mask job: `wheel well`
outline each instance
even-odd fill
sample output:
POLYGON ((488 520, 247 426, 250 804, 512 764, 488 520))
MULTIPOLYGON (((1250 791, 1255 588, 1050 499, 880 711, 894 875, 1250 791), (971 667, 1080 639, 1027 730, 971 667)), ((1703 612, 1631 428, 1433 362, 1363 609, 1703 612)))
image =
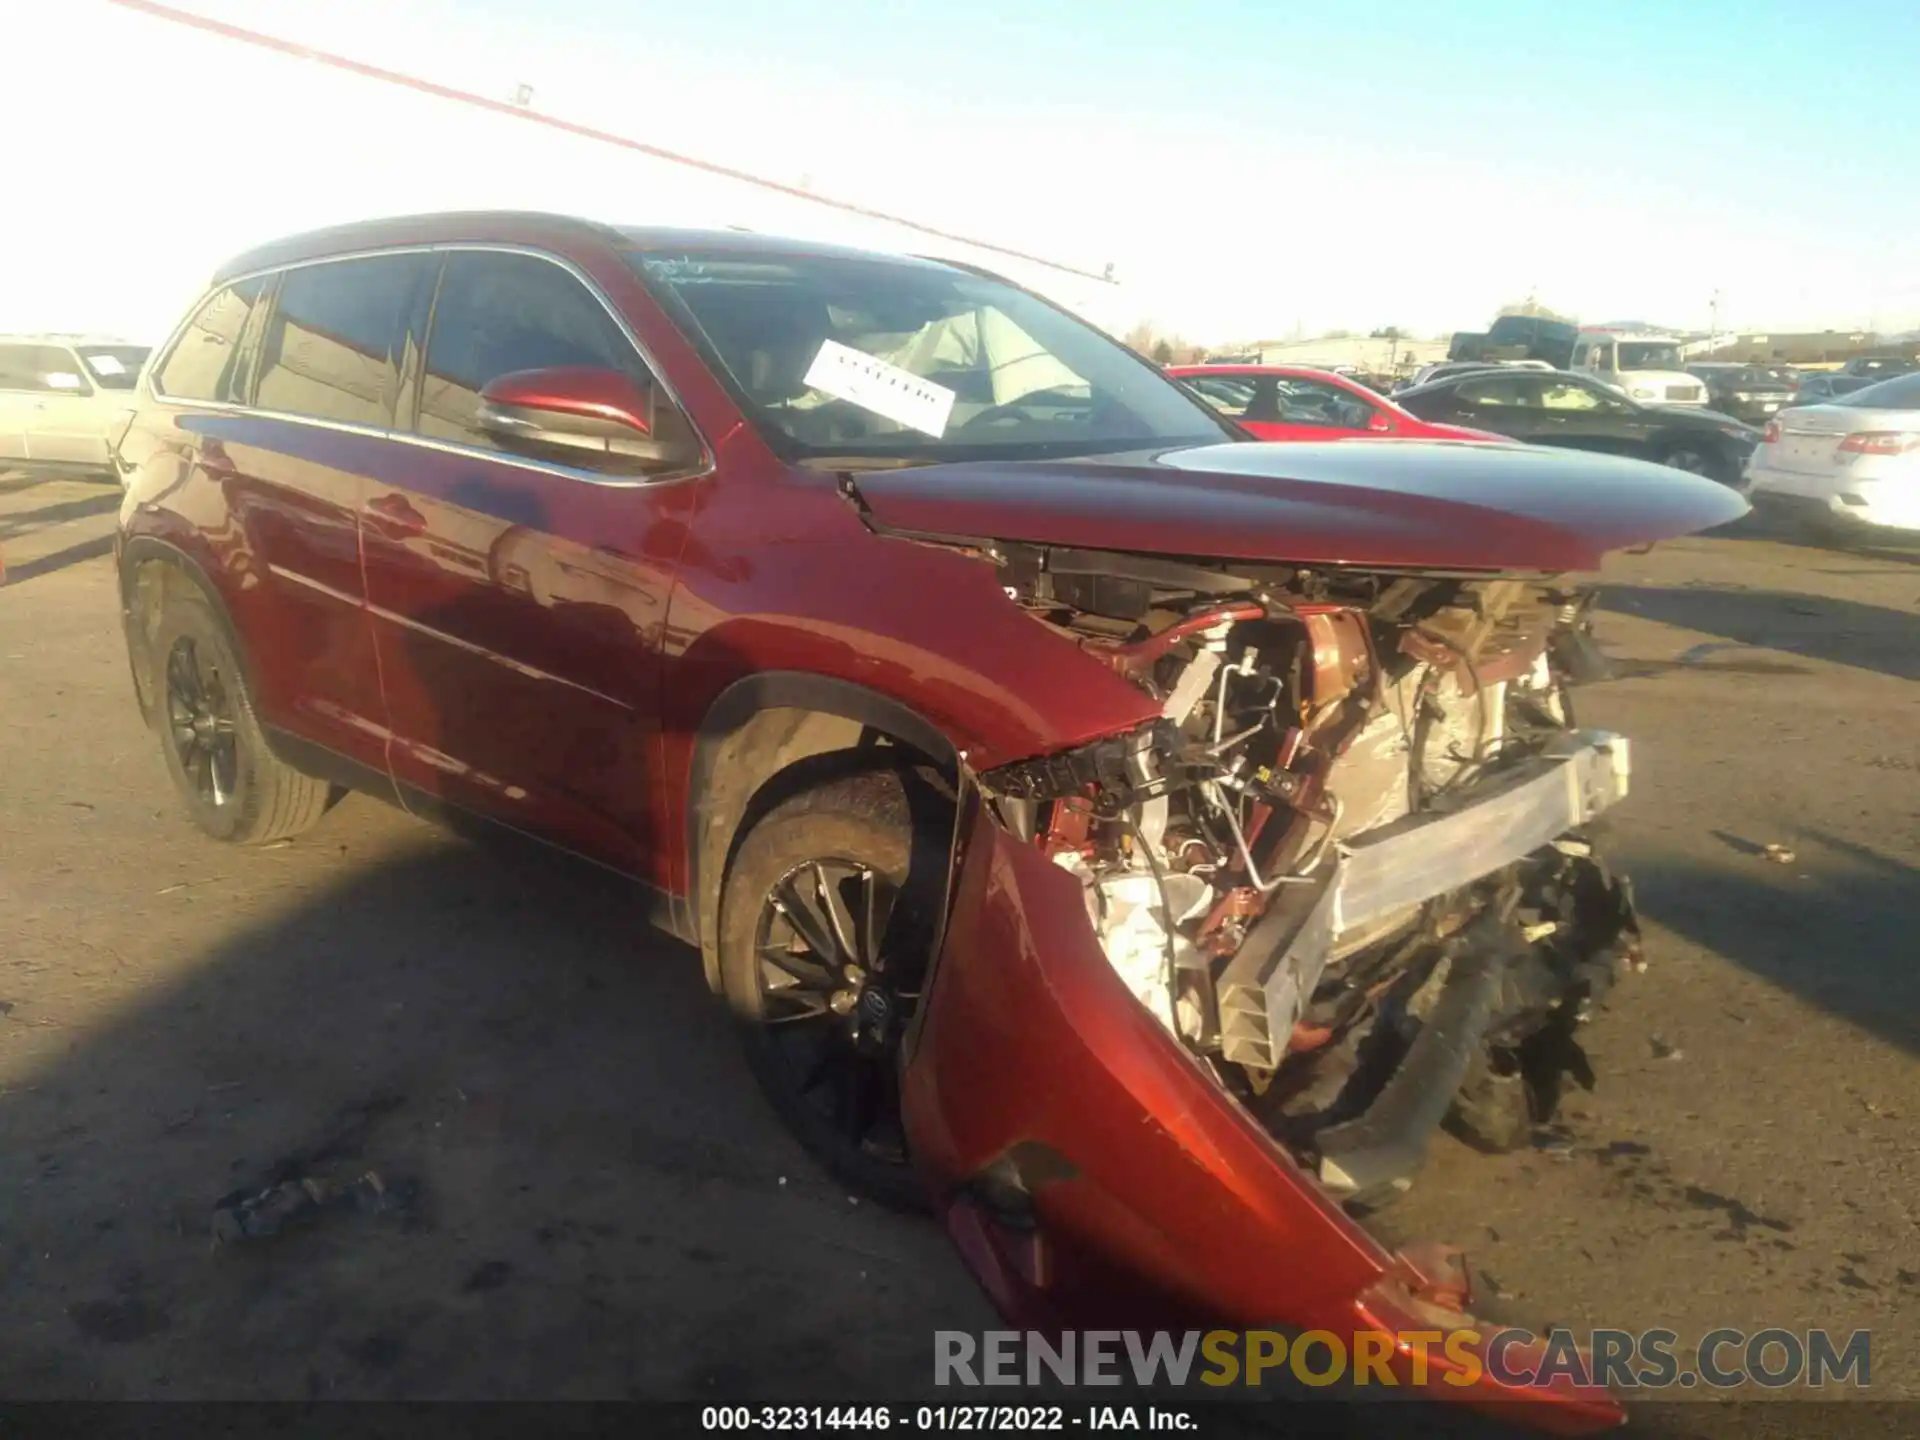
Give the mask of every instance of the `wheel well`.
POLYGON ((740 844, 758 817, 790 797, 845 774, 882 766, 930 765, 951 781, 957 757, 955 747, 934 725, 898 702, 850 683, 796 673, 763 672, 736 683, 714 703, 697 742, 689 789, 687 850, 688 882, 684 928, 701 949, 708 983, 718 994, 718 920, 721 887, 740 844))
POLYGON ((243 679, 251 685, 253 675, 251 659, 218 592, 196 560, 171 546, 142 537, 129 542, 122 556, 120 577, 122 617, 137 702, 149 727, 158 713, 152 674, 152 639, 157 620, 169 596, 194 595, 202 599, 214 614, 242 668, 243 679))

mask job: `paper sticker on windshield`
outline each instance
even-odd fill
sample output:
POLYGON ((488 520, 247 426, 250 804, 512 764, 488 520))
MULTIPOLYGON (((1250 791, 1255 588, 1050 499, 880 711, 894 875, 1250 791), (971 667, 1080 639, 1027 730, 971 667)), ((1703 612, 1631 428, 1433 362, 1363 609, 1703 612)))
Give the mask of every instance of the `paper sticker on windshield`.
POLYGON ((98 354, 87 357, 88 363, 95 373, 103 378, 124 375, 127 369, 119 358, 110 354, 98 354))
POLYGON ((814 390, 851 403, 917 431, 937 438, 943 436, 955 398, 954 391, 919 377, 888 362, 830 340, 825 340, 805 377, 805 383, 814 390))

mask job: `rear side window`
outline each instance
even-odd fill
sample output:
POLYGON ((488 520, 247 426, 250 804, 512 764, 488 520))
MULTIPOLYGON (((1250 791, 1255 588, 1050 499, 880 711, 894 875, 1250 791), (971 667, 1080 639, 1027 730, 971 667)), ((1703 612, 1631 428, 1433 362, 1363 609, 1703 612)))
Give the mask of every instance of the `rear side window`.
POLYGON ((150 353, 149 347, 113 345, 77 346, 76 351, 87 368, 92 379, 105 390, 133 390, 150 353))
POLYGON ((489 449, 501 448, 475 425, 481 388, 502 374, 567 365, 619 370, 644 383, 649 378, 646 366, 604 306, 577 278, 551 262, 530 255, 477 251, 451 253, 446 259, 433 311, 417 425, 420 434, 445 441, 489 449))
POLYGON ((243 332, 268 283, 265 278, 252 278, 222 288, 202 304, 154 374, 154 388, 162 395, 170 399, 233 402, 244 399, 239 362, 243 332))
POLYGON ((389 426, 399 389, 399 362, 410 308, 418 288, 431 273, 431 259, 422 253, 376 256, 297 267, 282 274, 274 309, 261 342, 254 405, 263 410, 378 428, 389 426))

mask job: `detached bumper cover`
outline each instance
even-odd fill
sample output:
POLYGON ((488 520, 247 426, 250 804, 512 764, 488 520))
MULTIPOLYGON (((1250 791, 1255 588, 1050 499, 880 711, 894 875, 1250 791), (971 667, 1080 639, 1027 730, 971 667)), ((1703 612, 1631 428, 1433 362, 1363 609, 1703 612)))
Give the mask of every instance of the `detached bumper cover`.
MULTIPOLYGON (((1462 1269, 1383 1250, 1135 999, 1108 962, 1089 923, 1078 881, 986 816, 977 792, 965 786, 956 876, 946 930, 902 1077, 902 1103, 917 1162, 932 1184, 961 1254, 1008 1322, 1021 1330, 1271 1328, 1392 1336, 1395 1369, 1410 1390, 1419 1378, 1403 1340, 1409 1331, 1475 1331, 1469 1351, 1497 1328, 1474 1319, 1462 1269)), ((1623 1412, 1604 1388, 1561 1376, 1521 1387, 1504 1383, 1488 1368, 1459 1373, 1436 1347, 1428 1394, 1493 1408, 1538 1427, 1574 1434, 1621 1424, 1623 1412)))
POLYGON ((1455 808, 1411 817, 1339 847, 1316 885, 1293 887, 1279 899, 1220 977, 1219 992, 1223 1058, 1246 1066, 1272 1070, 1283 1057, 1297 1017, 1343 937, 1512 865, 1597 816, 1626 796, 1630 772, 1630 749, 1626 738, 1604 731, 1580 731, 1568 736, 1545 755, 1471 792, 1455 808))

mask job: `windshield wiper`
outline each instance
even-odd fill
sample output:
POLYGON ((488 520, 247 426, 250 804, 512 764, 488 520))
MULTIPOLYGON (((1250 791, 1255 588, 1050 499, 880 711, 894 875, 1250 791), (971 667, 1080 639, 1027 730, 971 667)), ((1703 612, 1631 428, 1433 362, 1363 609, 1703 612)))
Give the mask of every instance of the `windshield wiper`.
POLYGON ((856 472, 910 468, 941 463, 926 457, 891 455, 825 455, 806 457, 798 462, 805 468, 830 472, 856 472))

